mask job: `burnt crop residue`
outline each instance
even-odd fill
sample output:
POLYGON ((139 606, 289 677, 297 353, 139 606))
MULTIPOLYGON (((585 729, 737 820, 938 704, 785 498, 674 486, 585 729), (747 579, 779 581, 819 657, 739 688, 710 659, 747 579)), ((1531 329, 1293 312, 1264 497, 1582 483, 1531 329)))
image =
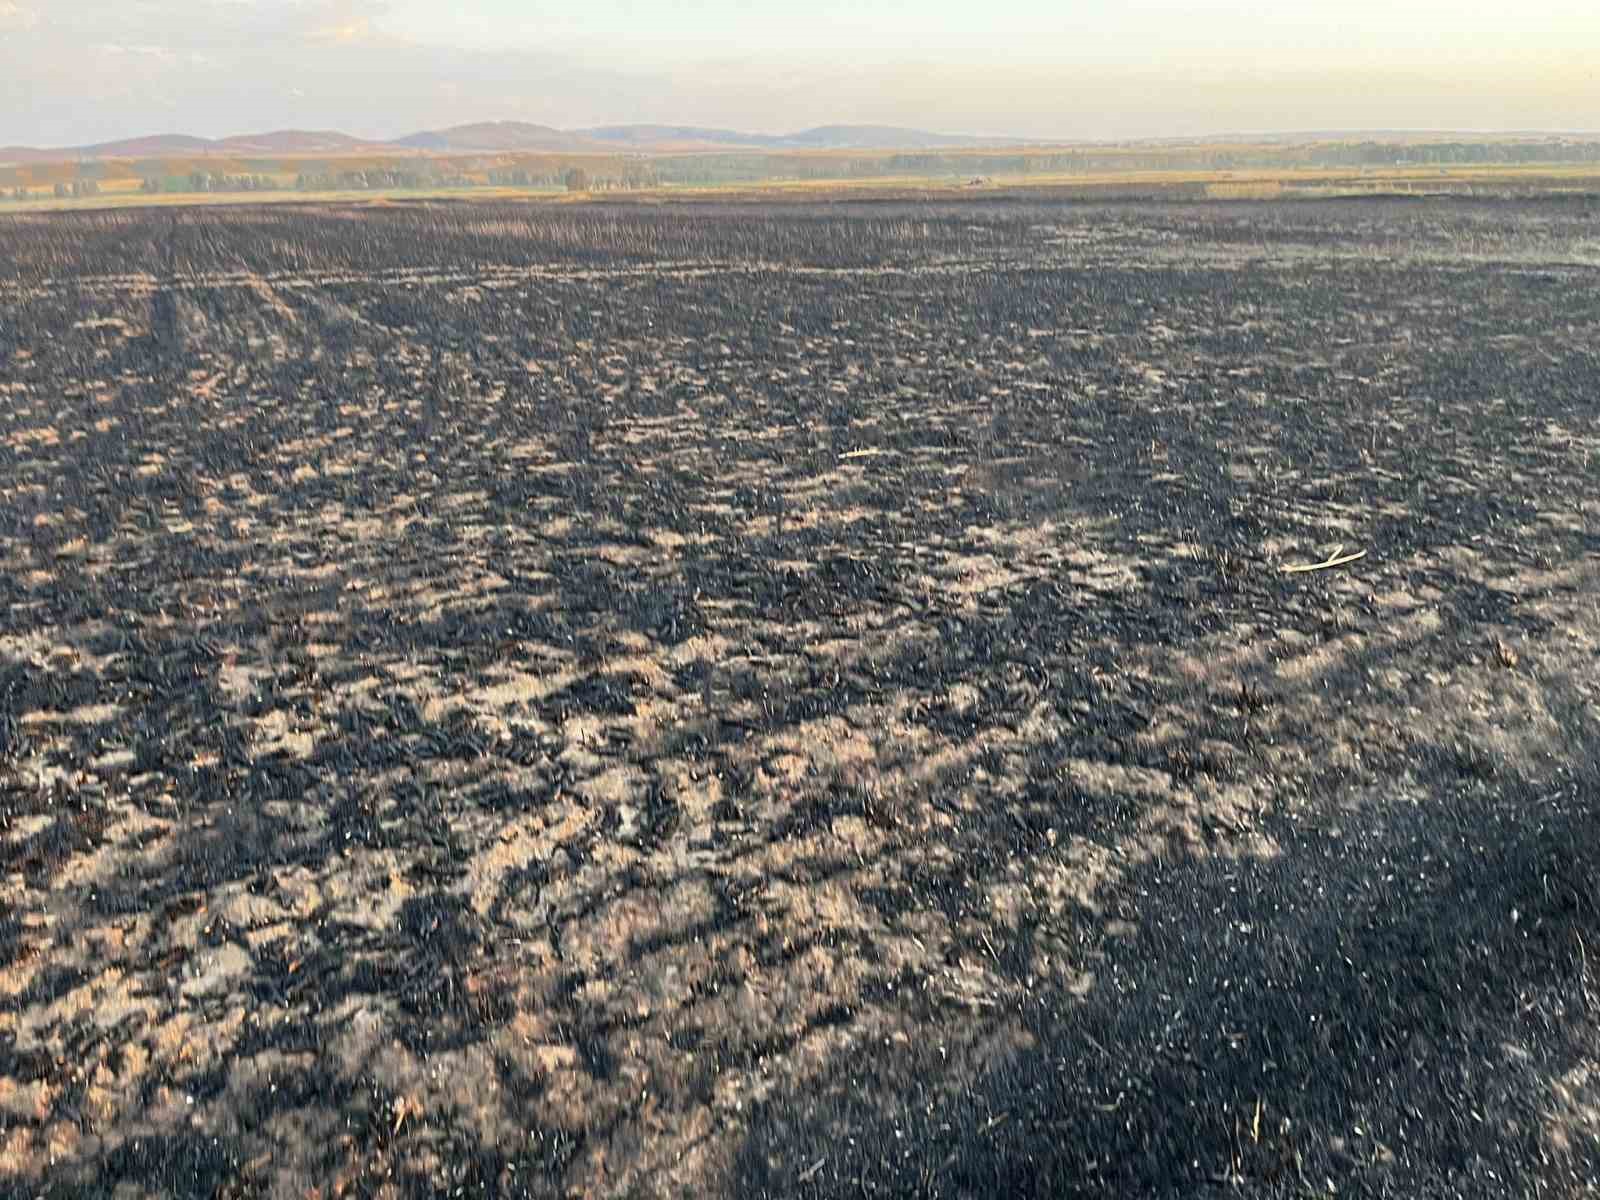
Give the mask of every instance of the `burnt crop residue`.
POLYGON ((101 1195, 127 1179, 171 1195, 896 1196, 1580 1194, 1600 1173, 1599 615, 1600 323, 1592 208, 1574 202, 1239 205, 397 206, 86 213, 0 221, 0 1190, 101 1195))

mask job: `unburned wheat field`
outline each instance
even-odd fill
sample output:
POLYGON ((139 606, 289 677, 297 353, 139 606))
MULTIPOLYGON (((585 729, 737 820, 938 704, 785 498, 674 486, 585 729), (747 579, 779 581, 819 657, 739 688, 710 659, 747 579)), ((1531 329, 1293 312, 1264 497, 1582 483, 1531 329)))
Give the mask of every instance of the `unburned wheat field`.
POLYGON ((1591 201, 1383 201, 1241 205, 408 206, 123 212, 0 220, 0 1192, 68 1196, 575 1196, 1580 1195, 1600 1184, 1600 206, 1591 201))

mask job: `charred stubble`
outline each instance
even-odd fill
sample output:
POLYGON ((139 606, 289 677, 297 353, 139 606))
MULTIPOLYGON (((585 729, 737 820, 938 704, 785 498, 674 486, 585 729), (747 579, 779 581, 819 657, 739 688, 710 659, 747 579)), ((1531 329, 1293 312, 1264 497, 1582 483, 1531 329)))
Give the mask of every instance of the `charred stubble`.
POLYGON ((90 1193, 131 1176, 174 1194, 367 1194, 848 1195, 1299 1194, 1573 1195, 1596 1183, 1596 709, 1596 320, 1590 209, 1574 203, 538 209, 489 205, 88 214, 0 222, 0 594, 0 1180, 90 1193), (1341 546, 1365 559, 1302 575, 1341 546))

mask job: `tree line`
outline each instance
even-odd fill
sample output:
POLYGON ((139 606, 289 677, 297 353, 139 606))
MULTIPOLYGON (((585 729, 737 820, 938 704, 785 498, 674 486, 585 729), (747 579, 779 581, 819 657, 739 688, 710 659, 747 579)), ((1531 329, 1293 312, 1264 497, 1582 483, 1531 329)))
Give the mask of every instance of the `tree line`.
MULTIPOLYGON (((99 184, 96 180, 79 180, 71 182, 58 182, 51 186, 50 196, 57 199, 72 199, 96 196, 102 193, 99 184)), ((26 201, 36 197, 33 190, 23 186, 17 186, 9 190, 0 188, 0 200, 26 201)))
MULTIPOLYGON (((823 156, 737 151, 658 158, 597 159, 580 164, 549 160, 490 166, 480 160, 468 171, 443 159, 363 168, 326 162, 305 164, 297 175, 195 171, 159 175, 160 164, 150 159, 136 166, 143 194, 435 190, 493 187, 585 193, 635 190, 661 186, 827 180, 899 176, 931 178, 1060 175, 1158 169, 1216 171, 1292 169, 1309 167, 1376 168, 1600 163, 1600 140, 1432 141, 1406 143, 1370 140, 1236 145, 1103 146, 1056 149, 1008 149, 972 152, 919 151, 823 156)), ((76 181, 24 187, 17 171, 0 191, 0 200, 28 200, 45 194, 64 199, 99 196, 107 163, 78 163, 76 181)))
POLYGON ((196 171, 185 175, 147 177, 142 180, 140 191, 146 194, 156 194, 168 192, 248 192, 278 190, 281 186, 271 176, 252 174, 233 175, 196 171))

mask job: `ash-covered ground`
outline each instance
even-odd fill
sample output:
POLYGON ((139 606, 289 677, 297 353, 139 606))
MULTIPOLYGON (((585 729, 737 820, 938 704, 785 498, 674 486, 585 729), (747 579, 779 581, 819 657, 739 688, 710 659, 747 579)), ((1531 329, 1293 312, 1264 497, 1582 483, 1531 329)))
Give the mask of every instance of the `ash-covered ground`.
POLYGON ((1274 205, 434 206, 125 212, 0 220, 0 1192, 65 1196, 1303 1196, 1580 1196, 1600 1183, 1600 202, 1387 201, 1274 205))

